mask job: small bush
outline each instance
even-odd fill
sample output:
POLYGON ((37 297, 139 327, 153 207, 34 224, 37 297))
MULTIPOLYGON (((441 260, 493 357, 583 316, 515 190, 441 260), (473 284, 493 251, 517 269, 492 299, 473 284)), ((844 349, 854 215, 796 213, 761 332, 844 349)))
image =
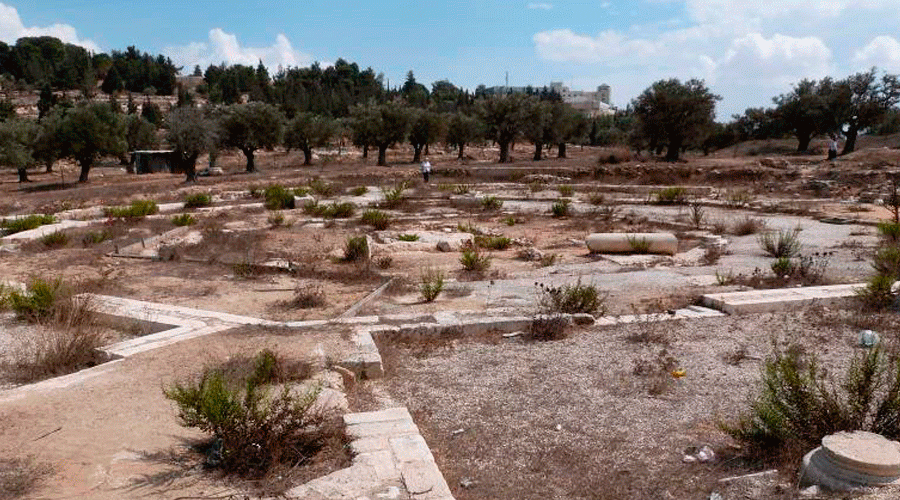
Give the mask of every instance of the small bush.
POLYGON ((105 209, 106 216, 114 218, 133 219, 137 219, 158 213, 158 206, 153 200, 136 200, 126 207, 110 207, 105 209))
POLYGON ((321 307, 326 304, 326 295, 322 286, 316 282, 299 285, 295 288, 293 298, 288 302, 291 307, 306 309, 321 307))
POLYGON ((495 196, 485 196, 481 201, 481 205, 483 210, 488 211, 496 210, 500 209, 503 205, 503 200, 501 200, 495 196))
POLYGON ((687 200, 687 192, 685 188, 680 186, 671 186, 673 187, 668 187, 654 193, 655 199, 655 203, 661 205, 685 204, 687 200))
POLYGON ((34 229, 41 226, 55 223, 58 220, 52 215, 29 215, 29 216, 18 218, 5 220, 0 223, 0 228, 5 229, 8 234, 16 233, 34 229))
POLYGON ((384 198, 383 205, 386 208, 393 209, 402 205, 406 199, 404 192, 408 187, 408 182, 403 181, 393 188, 382 188, 384 198))
POLYGON ((739 208, 747 205, 753 201, 755 197, 754 197, 753 193, 747 190, 738 190, 734 191, 728 191, 726 194, 726 205, 731 208, 739 208))
POLYGON ((573 197, 575 190, 572 185, 559 185, 557 189, 561 196, 566 197, 573 197))
POLYGON ((556 263, 559 259, 559 255, 555 253, 547 253, 542 256, 539 263, 541 267, 547 267, 551 266, 556 263))
POLYGON ((536 284, 539 290, 538 303, 539 310, 545 314, 564 313, 572 314, 579 313, 595 314, 599 312, 601 316, 606 311, 605 302, 608 294, 600 292, 595 286, 582 284, 580 277, 575 284, 554 287, 543 284, 536 284))
POLYGON ((632 160, 632 154, 627 148, 621 147, 614 147, 610 148, 604 148, 598 158, 598 165, 626 163, 632 160))
POLYGON ((533 180, 529 185, 529 189, 531 193, 536 193, 542 191, 547 187, 545 182, 538 180, 533 180))
POLYGON ((357 237, 349 237, 346 241, 344 249, 344 260, 348 262, 364 261, 369 259, 369 250, 367 236, 359 236, 357 237))
POLYGON ((537 341, 551 341, 560 340, 566 338, 569 322, 567 318, 560 314, 547 314, 543 315, 539 315, 533 318, 529 330, 529 339, 537 341))
POLYGON ((39 322, 49 320, 54 314, 58 305, 64 298, 69 296, 70 292, 61 279, 47 280, 40 278, 35 278, 28 282, 25 293, 13 290, 8 293, 8 303, 19 319, 23 319, 32 322, 39 322))
POLYGON ((606 198, 604 194, 598 191, 594 191, 589 194, 588 200, 592 205, 599 206, 605 204, 606 198))
POLYGON ((281 211, 272 213, 267 217, 267 221, 271 227, 282 227, 285 223, 285 216, 281 211))
POLYGON ((309 187, 312 192, 320 196, 327 197, 334 195, 335 189, 333 185, 319 178, 315 178, 309 183, 309 187))
POLYGON ((895 281, 894 277, 878 274, 870 279, 866 286, 856 291, 856 295, 859 302, 863 309, 875 312, 889 310, 894 306, 897 299, 892 291, 892 287, 895 281))
POLYGON ((690 215, 692 224, 695 229, 701 229, 703 225, 705 218, 705 209, 702 204, 696 203, 692 203, 690 206, 690 215))
POLYGON ((517 223, 517 219, 513 216, 509 216, 502 219, 501 218, 501 222, 505 223, 508 226, 513 226, 517 223))
POLYGON ((53 467, 47 464, 36 462, 32 456, 24 459, 8 458, 0 458, 0 500, 12 500, 29 496, 35 491, 43 480, 53 472, 53 467))
POLYGON ((103 242, 112 239, 113 237, 112 233, 106 230, 96 232, 98 231, 92 231, 85 234, 82 238, 82 246, 87 247, 92 246, 103 242))
POLYGON ((363 195, 367 193, 369 189, 365 186, 357 186, 352 189, 351 192, 352 195, 358 197, 363 195))
POLYGON ((774 274, 778 277, 789 277, 793 275, 795 271, 795 267, 794 264, 789 257, 779 257, 770 266, 774 274))
POLYGON ((414 242, 419 240, 419 236, 416 234, 401 234, 397 237, 399 241, 410 242, 414 242))
POLYGON ((328 218, 349 218, 353 216, 355 212, 355 207, 352 203, 346 202, 339 203, 335 202, 328 206, 325 215, 328 218))
POLYGON ((196 219, 189 214, 185 213, 185 214, 176 215, 170 220, 173 224, 180 227, 183 226, 188 226, 192 225, 196 223, 196 219))
POLYGON ((795 346, 784 350, 776 346, 773 354, 765 363, 760 393, 750 404, 750 411, 735 424, 722 426, 730 435, 747 447, 749 452, 755 454, 778 454, 784 449, 807 450, 818 446, 824 436, 841 431, 864 430, 882 434, 891 439, 897 439, 900 433, 896 424, 900 419, 900 366, 877 347, 857 354, 852 360, 842 380, 838 383, 826 379, 826 371, 822 369, 814 356, 806 356, 795 346))
POLYGON ((453 190, 455 194, 462 195, 468 194, 472 189, 472 186, 467 184, 458 184, 454 186, 453 190))
POLYGON ((363 224, 371 225, 377 230, 385 230, 390 226, 391 218, 389 214, 380 210, 374 209, 369 209, 362 213, 360 220, 363 224))
POLYGON ((195 193, 187 196, 184 201, 184 207, 189 209, 192 208, 196 208, 205 207, 211 205, 212 199, 209 194, 201 193, 195 193))
POLYGON ((213 437, 207 465, 221 468, 225 471, 253 477, 260 477, 277 465, 291 466, 306 461, 322 448, 325 441, 327 416, 317 410, 315 404, 320 389, 318 385, 299 395, 286 387, 274 394, 264 386, 271 381, 278 368, 278 359, 270 352, 265 351, 256 356, 254 372, 242 380, 229 380, 222 369, 206 369, 197 382, 177 383, 163 390, 164 394, 178 406, 180 419, 183 425, 197 428, 213 437))
POLYGON ((568 216, 570 211, 570 201, 566 199, 561 199, 554 202, 551 206, 551 213, 553 217, 559 218, 568 216))
POLYGON ((880 247, 876 252, 873 259, 872 266, 879 275, 889 276, 895 279, 900 279, 900 247, 891 245, 880 247))
POLYGON ((435 268, 428 268, 421 273, 420 280, 419 291, 425 302, 433 302, 444 289, 445 281, 445 277, 443 272, 435 268))
POLYGON ((379 257, 375 259, 375 263, 378 268, 383 269, 387 269, 391 267, 393 263, 393 258, 389 255, 385 255, 379 257))
POLYGON ((887 240, 895 243, 900 242, 900 223, 889 221, 878 222, 877 226, 878 232, 887 240))
POLYGON ((761 234, 757 239, 760 248, 770 256, 775 258, 788 257, 793 257, 799 253, 801 248, 801 244, 798 237, 799 233, 799 229, 789 230, 768 231, 761 234))
POLYGON ((650 241, 646 238, 640 238, 634 235, 628 235, 626 238, 631 248, 634 253, 643 254, 649 253, 650 247, 650 241))
POLYGON ((296 187, 292 189, 291 190, 295 197, 304 197, 308 195, 310 191, 310 189, 306 187, 296 187))
POLYGON ((460 262, 465 270, 470 272, 483 273, 489 269, 491 260, 489 256, 481 253, 477 247, 464 247, 461 252, 460 262))
POLYGON ((457 231, 464 233, 469 233, 475 235, 479 235, 483 232, 470 222, 462 223, 461 221, 457 226, 457 231))
POLYGON ((474 238, 474 244, 479 247, 494 250, 506 250, 510 246, 512 241, 509 237, 501 236, 496 236, 476 235, 474 238))
POLYGON ((69 244, 70 239, 69 235, 62 231, 55 231, 44 235, 41 237, 41 241, 46 247, 51 248, 60 248, 65 246, 69 244))
MULTIPOLYGON (((731 234, 738 236, 744 236, 756 233, 766 228, 766 224, 764 220, 747 216, 735 223, 731 230, 731 234)), ((718 231, 720 235, 722 231, 718 231)))
POLYGON ((274 210, 295 209, 295 203, 294 194, 282 186, 277 184, 267 187, 264 191, 264 207, 268 210, 274 210))

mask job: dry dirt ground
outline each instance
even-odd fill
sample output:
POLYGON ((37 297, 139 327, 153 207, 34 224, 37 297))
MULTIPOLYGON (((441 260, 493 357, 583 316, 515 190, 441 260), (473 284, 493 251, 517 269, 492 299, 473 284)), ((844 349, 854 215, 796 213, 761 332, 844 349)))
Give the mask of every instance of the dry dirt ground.
MULTIPOLYGON (((201 245, 175 244, 176 261, 139 260, 109 256, 118 249, 173 229, 170 212, 138 221, 98 221, 86 228, 70 230, 71 242, 53 250, 38 242, 0 246, 0 279, 23 282, 34 276, 63 276, 99 293, 277 320, 336 318, 390 278, 397 278, 385 295, 361 309, 358 314, 503 308, 528 314, 521 290, 540 280, 570 281, 587 272, 606 277, 613 312, 682 306, 706 291, 731 290, 716 283, 716 267, 652 260, 622 264, 586 253, 582 241, 590 231, 674 230, 682 236, 684 252, 696 246, 686 214, 646 206, 647 190, 630 192, 637 184, 708 186, 707 201, 735 204, 727 220, 748 216, 774 220, 788 213, 808 221, 821 216, 873 221, 889 217, 884 207, 864 201, 887 195, 887 175, 900 169, 897 137, 861 144, 866 149, 830 164, 817 156, 792 156, 788 141, 749 145, 672 165, 645 159, 598 165, 607 149, 570 147, 570 159, 494 165, 496 150, 471 148, 467 160, 433 147, 431 161, 436 171, 431 184, 423 186, 407 149, 390 151, 391 167, 377 167, 356 152, 322 152, 313 167, 302 167, 297 153, 262 153, 257 157, 258 173, 244 174, 241 156, 227 155, 218 160, 226 174, 185 185, 180 175, 128 175, 114 161, 94 169, 89 184, 72 184, 77 172, 73 165, 57 165, 55 173, 32 173, 33 184, 19 185, 12 171, 0 177, 0 216, 125 204, 139 197, 173 203, 199 191, 220 197, 218 213, 192 211, 205 238, 201 245), (371 193, 409 179, 408 203, 392 213, 396 222, 378 235, 354 218, 334 221, 313 220, 301 210, 284 211, 291 225, 275 228, 249 191, 275 183, 301 187, 317 176, 335 185, 341 197, 356 186, 369 186, 371 193), (460 272, 459 252, 437 252, 433 246, 395 241, 400 233, 455 234, 466 225, 513 238, 514 246, 494 253, 489 275, 480 277, 460 272), (356 266, 336 260, 348 235, 373 235, 375 259, 391 257, 387 268, 356 266), (430 305, 419 300, 415 285, 423 268, 442 267, 451 279, 446 295, 430 305), (576 185, 579 214, 557 219, 546 214, 560 184, 576 185), (497 195, 510 199, 498 213, 454 204, 450 198, 462 189, 474 196, 497 195), (325 304, 306 309, 289 305, 296 288, 321 286, 325 304), (234 263, 290 260, 295 271, 242 273, 234 263), (519 250, 530 245, 559 259, 547 268, 517 257, 519 250), (107 230, 113 239, 96 245, 82 245, 83 234, 107 230), (540 190, 522 179, 534 174, 561 177, 540 190), (680 278, 663 286, 654 280, 668 269, 680 278), (598 192, 606 198, 602 205, 591 208, 587 199, 598 192), (492 295, 495 282, 516 293, 492 295)), ((774 333, 812 341, 829 360, 846 360, 852 328, 840 323, 824 326, 802 315, 728 318, 685 323, 666 331, 669 352, 689 374, 651 395, 652 377, 634 374, 636 365, 654 366, 663 344, 628 341, 630 327, 578 331, 568 340, 546 344, 524 344, 497 340, 421 349, 389 348, 387 383, 369 382, 375 398, 357 398, 356 410, 397 402, 411 407, 458 498, 614 498, 615 488, 652 496, 670 489, 675 498, 700 498, 714 489, 714 479, 752 469, 745 465, 687 466, 679 462, 682 449, 708 443, 727 450, 727 441, 715 426, 717 419, 734 415, 746 401, 774 333), (723 359, 743 346, 751 356, 732 366, 723 359)), ((271 346, 303 358, 320 342, 337 358, 347 349, 347 331, 327 331, 301 336, 255 331, 209 335, 128 358, 104 375, 77 386, 0 404, 0 457, 33 459, 54 467, 37 493, 41 498, 93 498, 214 496, 235 486, 197 468, 184 447, 200 435, 179 426, 172 405, 163 398, 161 388, 176 379, 197 374, 204 365, 271 346)), ((876 243, 873 227, 857 223, 842 240, 822 245, 837 250, 832 281, 856 280, 868 274, 865 258, 876 243)), ((752 252, 722 257, 728 265, 766 268, 766 260, 752 252)), ((753 235, 732 239, 743 249, 756 247, 753 235)), ((531 153, 519 145, 513 156, 524 161, 531 153)), ((774 498, 772 491, 747 498, 774 498)), ((790 483, 790 472, 779 481, 790 483)))

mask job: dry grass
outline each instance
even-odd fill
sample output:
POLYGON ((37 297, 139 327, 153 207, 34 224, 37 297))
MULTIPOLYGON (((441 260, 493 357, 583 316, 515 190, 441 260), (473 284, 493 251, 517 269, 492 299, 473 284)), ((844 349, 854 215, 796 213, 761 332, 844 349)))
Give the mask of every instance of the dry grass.
POLYGON ((0 458, 0 500, 11 500, 25 497, 34 492, 44 478, 53 472, 53 468, 47 464, 38 463, 32 456, 24 459, 12 458, 0 458))

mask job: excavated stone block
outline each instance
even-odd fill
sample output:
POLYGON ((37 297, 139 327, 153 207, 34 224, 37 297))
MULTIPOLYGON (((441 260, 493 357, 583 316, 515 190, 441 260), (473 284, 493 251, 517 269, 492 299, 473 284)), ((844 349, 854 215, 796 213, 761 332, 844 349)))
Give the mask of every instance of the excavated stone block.
POLYGON ((596 253, 635 253, 635 242, 646 241, 649 246, 646 251, 650 253, 676 255, 678 248, 678 239, 673 233, 595 233, 590 235, 584 240, 589 250, 596 253))

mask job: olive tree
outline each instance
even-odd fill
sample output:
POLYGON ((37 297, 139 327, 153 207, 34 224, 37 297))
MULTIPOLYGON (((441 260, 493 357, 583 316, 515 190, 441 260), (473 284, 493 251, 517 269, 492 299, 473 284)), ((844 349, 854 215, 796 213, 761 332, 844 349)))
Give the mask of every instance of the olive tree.
POLYGON ((19 182, 28 182, 27 169, 33 161, 29 144, 29 138, 34 136, 37 125, 29 121, 16 119, 11 119, 0 122, 0 165, 16 169, 19 177, 19 182))
POLYGON ((410 119, 410 130, 408 138, 414 150, 414 155, 413 162, 417 163, 421 161, 421 155, 424 148, 433 143, 443 136, 446 125, 441 115, 431 111, 426 111, 416 110, 412 112, 410 119))
POLYGON ((384 104, 376 105, 372 104, 354 107, 352 111, 353 120, 350 125, 354 130, 354 142, 364 140, 378 148, 378 166, 386 166, 386 150, 406 137, 409 126, 410 114, 409 109, 403 104, 396 102, 389 102, 384 104))
POLYGON ((246 172, 255 172, 254 153, 259 149, 271 149, 280 143, 283 126, 283 116, 277 108, 269 104, 258 102, 251 102, 244 104, 233 104, 222 109, 219 121, 219 137, 223 146, 239 149, 247 158, 246 172))
POLYGON ((447 129, 446 142, 457 147, 458 153, 458 159, 462 160, 464 156, 464 149, 467 144, 470 143, 483 134, 482 125, 477 118, 460 112, 451 115, 447 122, 447 129))
POLYGON ((692 142, 698 142, 699 137, 708 131, 715 115, 715 102, 721 98, 711 93, 702 80, 692 79, 682 84, 677 78, 655 82, 631 103, 636 121, 637 132, 648 139, 651 145, 659 145, 663 140, 668 147, 666 161, 677 161, 682 147, 692 142))
POLYGON ((87 182, 90 169, 98 159, 104 156, 118 156, 124 153, 126 146, 120 114, 114 111, 108 103, 82 101, 72 108, 64 111, 57 130, 57 137, 61 146, 60 157, 70 158, 77 162, 80 168, 79 182, 87 182))
POLYGON ((310 113, 298 113, 287 125, 284 136, 284 146, 290 149, 300 149, 304 154, 304 165, 311 165, 312 159, 312 148, 327 146, 337 132, 337 122, 329 117, 310 113))
POLYGON ((175 159, 186 176, 186 182, 196 182, 196 162, 198 157, 212 148, 215 142, 214 127, 212 122, 198 109, 187 106, 176 108, 170 112, 167 118, 167 128, 165 138, 174 152, 175 159))
POLYGON ((486 137, 496 142, 500 149, 499 163, 509 162, 509 146, 521 131, 526 119, 526 111, 525 104, 527 97, 520 94, 511 94, 509 95, 490 96, 479 101, 476 108, 478 114, 484 124, 486 137))

